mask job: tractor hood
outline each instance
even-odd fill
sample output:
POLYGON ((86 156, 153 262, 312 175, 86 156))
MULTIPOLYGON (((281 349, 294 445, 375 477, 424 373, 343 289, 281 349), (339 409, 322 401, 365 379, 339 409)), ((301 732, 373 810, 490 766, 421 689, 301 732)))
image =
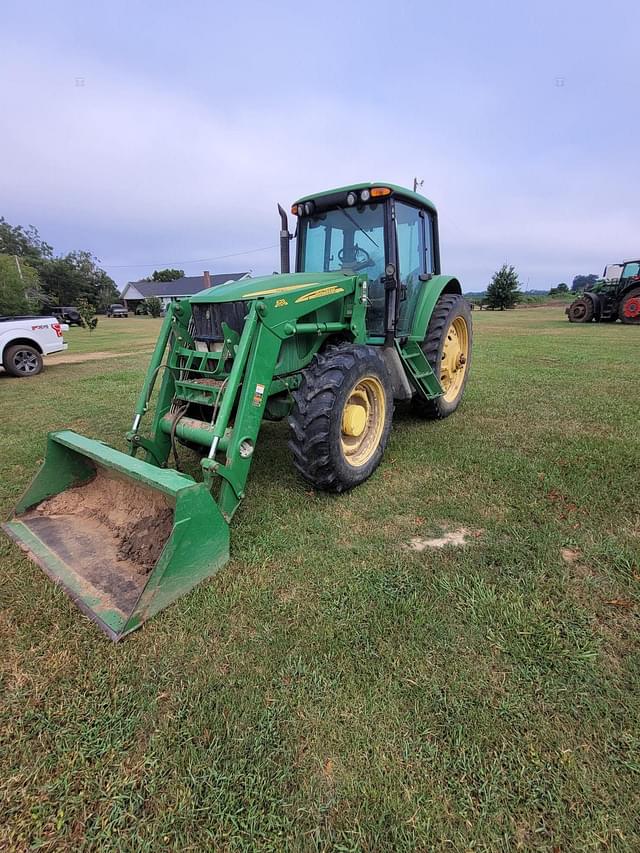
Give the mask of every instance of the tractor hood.
POLYGON ((347 290, 345 284, 354 280, 354 274, 350 272, 336 272, 326 273, 305 273, 279 274, 235 281, 209 288, 198 293, 190 298, 190 304, 246 301, 270 297, 278 297, 282 294, 302 294, 306 291, 338 285, 347 290))

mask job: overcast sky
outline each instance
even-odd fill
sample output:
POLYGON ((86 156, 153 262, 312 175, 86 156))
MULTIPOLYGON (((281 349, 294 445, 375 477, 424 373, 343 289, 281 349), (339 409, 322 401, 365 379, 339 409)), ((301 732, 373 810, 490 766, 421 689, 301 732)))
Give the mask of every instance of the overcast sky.
POLYGON ((13 224, 33 223, 56 250, 89 249, 120 286, 165 265, 179 266, 189 274, 251 270, 258 275, 278 268, 276 201, 288 206, 297 196, 357 181, 384 180, 410 186, 416 175, 440 212, 443 271, 460 276, 465 290, 484 289, 493 271, 504 262, 515 264, 524 288, 542 288, 640 253, 640 85, 640 5, 632 0, 600 2, 442 2, 398 0, 299 2, 134 2, 3 2, 0 32, 0 212, 13 224), (262 250, 218 260, 213 258, 254 249, 262 250))

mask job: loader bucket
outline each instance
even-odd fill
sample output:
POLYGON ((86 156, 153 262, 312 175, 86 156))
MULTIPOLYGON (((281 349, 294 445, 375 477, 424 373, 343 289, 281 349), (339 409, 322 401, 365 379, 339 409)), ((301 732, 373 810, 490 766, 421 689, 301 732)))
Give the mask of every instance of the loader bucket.
POLYGON ((206 486, 174 470, 160 468, 67 430, 49 434, 45 461, 4 529, 55 582, 61 585, 84 613, 96 622, 113 640, 118 640, 223 566, 229 559, 229 527, 206 486))

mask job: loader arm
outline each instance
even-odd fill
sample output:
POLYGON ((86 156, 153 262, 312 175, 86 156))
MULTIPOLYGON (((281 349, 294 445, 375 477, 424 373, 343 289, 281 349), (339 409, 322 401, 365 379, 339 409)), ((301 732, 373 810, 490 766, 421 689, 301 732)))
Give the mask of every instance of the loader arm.
MULTIPOLYGON (((195 299, 182 301, 169 308, 136 405, 133 428, 127 436, 133 456, 142 447, 148 462, 162 466, 167 464, 173 436, 202 447, 207 455, 201 462, 204 481, 212 491, 219 480, 218 503, 223 516, 230 521, 245 495, 245 487, 269 395, 296 388, 299 375, 276 375, 276 368, 287 340, 304 335, 315 339, 319 344, 329 334, 347 335, 357 341, 364 341, 366 334, 366 276, 335 275, 318 282, 310 275, 305 280, 250 291, 251 300, 239 336, 226 326, 223 344, 215 351, 198 347, 192 316, 192 303, 198 304, 195 299), (163 373, 155 405, 150 439, 143 436, 140 429, 157 377, 163 373), (209 422, 189 416, 182 411, 192 403, 204 404, 213 410, 209 422), (339 303, 339 311, 330 310, 333 303, 339 303), (340 320, 329 319, 335 315, 341 316, 340 320)), ((310 347, 308 361, 316 349, 310 347)), ((215 304, 215 291, 210 304, 215 304)))
POLYGON ((205 578, 217 572, 229 559, 229 522, 241 502, 269 395, 297 386, 296 374, 275 375, 282 349, 290 339, 302 334, 316 342, 306 357, 311 360, 317 344, 333 333, 364 339, 366 278, 343 276, 330 283, 305 282, 288 287, 286 299, 277 286, 246 302, 248 308, 240 335, 224 324, 224 342, 213 350, 199 342, 189 299, 169 306, 136 403, 132 428, 127 434, 128 455, 68 430, 50 434, 45 462, 4 529, 112 639, 117 641, 205 578), (204 448, 203 483, 166 465, 176 436, 204 448), (208 420, 194 418, 188 408, 212 412, 208 420), (150 434, 143 433, 145 419, 151 416, 150 434), (142 449, 145 459, 135 458, 142 449), (340 310, 331 307, 340 300, 340 310))

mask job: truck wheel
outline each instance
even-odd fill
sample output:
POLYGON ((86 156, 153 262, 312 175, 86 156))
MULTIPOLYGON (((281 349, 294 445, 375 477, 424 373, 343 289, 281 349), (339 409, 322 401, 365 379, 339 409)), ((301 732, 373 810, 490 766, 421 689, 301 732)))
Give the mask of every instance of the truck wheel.
POLYGON ((3 358, 3 366, 8 373, 16 377, 25 377, 34 376, 40 373, 43 367, 43 360, 39 351, 32 346, 25 344, 17 344, 6 349, 3 358))
POLYGON ((570 304, 567 310, 568 320, 573 323, 590 322, 594 316, 594 305, 591 299, 587 297, 580 297, 570 304))
POLYGON ((389 372, 376 347, 346 344, 327 346, 303 372, 301 384, 293 393, 294 404, 289 418, 290 434, 289 448, 292 452, 294 465, 307 482, 315 488, 329 491, 342 492, 360 484, 370 476, 380 463, 386 446, 391 426, 393 407, 393 393, 389 372))
POLYGON ((444 394, 437 399, 428 401, 416 394, 413 399, 413 408, 422 417, 433 419, 442 419, 453 413, 458 408, 463 395, 470 368, 472 344, 472 321, 468 302, 459 294, 445 294, 440 297, 433 311, 422 349, 444 390, 444 394))
POLYGON ((640 288, 635 288, 624 296, 621 302, 618 310, 620 319, 623 324, 640 324, 640 288))

